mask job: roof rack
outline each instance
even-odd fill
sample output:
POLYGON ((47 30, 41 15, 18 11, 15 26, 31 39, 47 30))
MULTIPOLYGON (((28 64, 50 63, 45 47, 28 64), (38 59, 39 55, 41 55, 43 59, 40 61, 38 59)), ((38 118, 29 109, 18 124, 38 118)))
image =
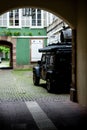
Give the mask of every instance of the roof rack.
POLYGON ((60 42, 56 43, 53 43, 48 45, 48 46, 61 45, 71 45, 73 43, 69 42, 60 42))
POLYGON ((58 51, 56 52, 63 51, 71 51, 72 50, 72 46, 73 45, 64 43, 62 44, 63 43, 59 44, 60 43, 54 44, 55 43, 51 44, 43 48, 41 48, 37 51, 42 52, 53 52, 58 51))

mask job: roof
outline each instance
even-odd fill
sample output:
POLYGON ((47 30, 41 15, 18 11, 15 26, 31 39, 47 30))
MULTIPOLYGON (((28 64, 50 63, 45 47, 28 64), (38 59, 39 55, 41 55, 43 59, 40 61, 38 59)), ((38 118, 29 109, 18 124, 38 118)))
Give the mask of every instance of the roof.
POLYGON ((63 43, 65 44, 58 44, 60 43, 56 44, 52 44, 47 46, 48 47, 41 48, 37 51, 42 52, 48 52, 61 51, 71 51, 72 49, 72 45, 70 44, 65 43, 67 44, 63 43))

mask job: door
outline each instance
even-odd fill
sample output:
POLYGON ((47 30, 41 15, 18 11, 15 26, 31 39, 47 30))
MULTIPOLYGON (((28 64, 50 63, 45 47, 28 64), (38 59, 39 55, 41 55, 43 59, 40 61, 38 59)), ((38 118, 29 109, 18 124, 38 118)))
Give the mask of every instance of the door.
POLYGON ((32 39, 31 42, 31 62, 38 62, 36 61, 41 60, 42 53, 39 53, 38 50, 39 48, 43 48, 43 39, 32 39))

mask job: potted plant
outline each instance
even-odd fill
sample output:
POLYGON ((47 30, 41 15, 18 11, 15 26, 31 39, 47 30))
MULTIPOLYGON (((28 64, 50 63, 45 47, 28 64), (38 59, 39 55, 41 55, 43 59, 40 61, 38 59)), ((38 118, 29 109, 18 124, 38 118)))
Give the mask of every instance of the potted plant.
POLYGON ((41 35, 41 32, 39 30, 38 35, 41 35))
POLYGON ((28 36, 32 36, 32 32, 27 33, 30 35, 28 36))
POLYGON ((7 31, 6 34, 6 36, 12 36, 12 32, 11 31, 7 31))
POLYGON ((22 34, 19 32, 14 32, 14 36, 20 36, 22 34))

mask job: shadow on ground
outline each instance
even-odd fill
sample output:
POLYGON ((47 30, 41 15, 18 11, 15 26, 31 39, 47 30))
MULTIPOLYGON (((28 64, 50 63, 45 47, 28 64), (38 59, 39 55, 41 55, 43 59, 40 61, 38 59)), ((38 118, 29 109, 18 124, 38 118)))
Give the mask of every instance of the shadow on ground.
MULTIPOLYGON (((56 94, 70 94, 70 88, 69 86, 67 90, 67 88, 63 89, 64 87, 63 85, 60 89, 57 85, 57 87, 53 87, 55 88, 52 90, 53 91, 49 93, 53 94, 51 93, 56 94)), ((46 83, 42 83, 37 87, 42 87, 47 90, 46 83)))

